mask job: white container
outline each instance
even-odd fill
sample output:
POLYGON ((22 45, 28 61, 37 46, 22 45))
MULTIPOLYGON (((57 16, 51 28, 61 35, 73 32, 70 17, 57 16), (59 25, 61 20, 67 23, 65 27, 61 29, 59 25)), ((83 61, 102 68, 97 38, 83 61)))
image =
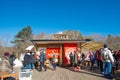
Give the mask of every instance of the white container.
POLYGON ((23 71, 21 70, 19 73, 19 80, 32 80, 32 71, 31 71, 28 69, 27 69, 23 71))

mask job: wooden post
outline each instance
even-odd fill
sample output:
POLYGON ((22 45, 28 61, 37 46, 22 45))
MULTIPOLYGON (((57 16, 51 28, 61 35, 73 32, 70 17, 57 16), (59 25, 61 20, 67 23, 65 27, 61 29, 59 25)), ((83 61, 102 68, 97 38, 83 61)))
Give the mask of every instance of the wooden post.
POLYGON ((82 51, 82 45, 81 47, 82 43, 81 42, 79 47, 80 49, 80 54, 83 54, 81 53, 82 51))
POLYGON ((63 61, 62 57, 63 55, 62 51, 63 53, 62 49, 63 50, 62 48, 62 44, 60 44, 60 60, 59 65, 61 66, 63 61))

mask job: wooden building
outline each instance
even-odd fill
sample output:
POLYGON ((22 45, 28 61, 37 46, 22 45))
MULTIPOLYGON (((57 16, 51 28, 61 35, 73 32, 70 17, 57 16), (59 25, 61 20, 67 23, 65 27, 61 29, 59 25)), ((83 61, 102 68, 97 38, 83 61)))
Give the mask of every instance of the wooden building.
POLYGON ((34 45, 34 48, 35 52, 40 52, 41 49, 44 49, 46 54, 46 58, 52 58, 52 52, 55 51, 57 55, 57 57, 59 60, 59 65, 60 65, 64 64, 69 63, 69 57, 69 53, 74 51, 75 50, 80 52, 81 48, 81 45, 87 42, 86 40, 73 40, 65 39, 67 40, 63 39, 65 40, 61 39, 60 40, 58 39, 38 39, 40 40, 36 39, 32 39, 34 40, 31 40, 34 45), (68 61, 66 61, 67 59, 68 61))

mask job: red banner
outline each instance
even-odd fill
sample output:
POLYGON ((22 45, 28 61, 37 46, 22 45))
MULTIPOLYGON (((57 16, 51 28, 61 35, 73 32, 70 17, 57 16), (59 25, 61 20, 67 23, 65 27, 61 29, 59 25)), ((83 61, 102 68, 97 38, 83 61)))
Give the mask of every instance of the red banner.
POLYGON ((70 64, 70 60, 69 55, 71 51, 73 53, 74 49, 76 52, 78 49, 77 48, 77 44, 73 44, 75 43, 71 44, 73 43, 69 44, 64 44, 65 55, 64 58, 64 64, 70 64))
POLYGON ((48 58, 52 58, 53 56, 53 52, 54 50, 57 56, 57 58, 59 58, 60 52, 60 48, 47 48, 46 53, 46 57, 48 58))

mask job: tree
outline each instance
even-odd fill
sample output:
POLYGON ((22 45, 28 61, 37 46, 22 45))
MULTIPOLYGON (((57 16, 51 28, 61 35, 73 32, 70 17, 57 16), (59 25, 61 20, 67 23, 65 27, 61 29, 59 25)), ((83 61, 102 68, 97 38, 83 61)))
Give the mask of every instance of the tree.
MULTIPOLYGON (((30 26, 28 26, 24 28, 15 35, 14 39, 15 40, 11 42, 14 43, 16 48, 16 52, 19 53, 23 52, 27 46, 31 44, 30 40, 32 36, 32 31, 30 26)), ((18 53, 18 55, 19 55, 19 54, 18 53)))
POLYGON ((0 55, 1 57, 4 52, 4 48, 1 44, 0 47, 0 55))
POLYGON ((104 43, 106 42, 107 37, 103 36, 99 34, 92 34, 91 36, 94 41, 104 43))
POLYGON ((28 27, 22 29, 15 37, 16 38, 23 40, 27 40, 31 39, 32 31, 30 26, 26 26, 28 27))
POLYGON ((120 48, 120 36, 116 36, 108 35, 108 37, 106 41, 106 42, 109 46, 111 49, 118 51, 120 48))
POLYGON ((34 39, 42 39, 47 35, 43 32, 40 33, 36 35, 34 35, 34 39))
POLYGON ((62 33, 67 34, 69 39, 82 39, 82 34, 78 31, 67 30, 62 33))

